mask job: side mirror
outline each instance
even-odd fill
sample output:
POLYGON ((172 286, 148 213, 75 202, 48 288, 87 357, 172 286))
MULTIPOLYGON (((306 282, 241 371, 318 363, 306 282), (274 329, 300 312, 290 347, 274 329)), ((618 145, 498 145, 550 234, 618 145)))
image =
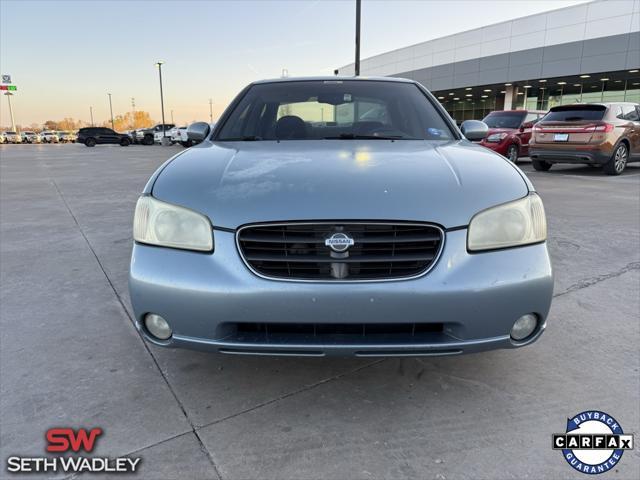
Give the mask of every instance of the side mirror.
POLYGON ((194 142, 200 142, 204 140, 210 132, 210 128, 208 123, 204 122, 196 122, 188 126, 187 131, 187 135, 188 139, 194 142))
POLYGON ((487 134, 489 129, 487 125, 483 122, 478 120, 467 120, 462 123, 460 128, 462 133, 467 139, 471 141, 478 140, 482 140, 487 134))

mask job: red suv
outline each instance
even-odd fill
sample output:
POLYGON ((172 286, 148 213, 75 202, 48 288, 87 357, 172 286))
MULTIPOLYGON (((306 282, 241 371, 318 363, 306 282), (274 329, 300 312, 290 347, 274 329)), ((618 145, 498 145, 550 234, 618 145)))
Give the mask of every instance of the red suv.
POLYGON ((506 110, 504 111, 495 111, 486 116, 482 121, 488 125, 489 129, 487 136, 480 143, 481 145, 499 153, 506 157, 515 164, 520 156, 528 156, 529 142, 531 137, 533 125, 547 112, 526 110, 506 110))

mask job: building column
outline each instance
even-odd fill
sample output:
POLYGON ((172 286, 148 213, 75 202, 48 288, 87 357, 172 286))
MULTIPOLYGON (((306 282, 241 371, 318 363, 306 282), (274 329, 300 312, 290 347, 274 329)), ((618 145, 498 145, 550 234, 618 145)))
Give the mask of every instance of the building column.
POLYGON ((517 87, 511 85, 505 87, 504 107, 502 108, 505 110, 514 110, 514 100, 517 94, 517 87))

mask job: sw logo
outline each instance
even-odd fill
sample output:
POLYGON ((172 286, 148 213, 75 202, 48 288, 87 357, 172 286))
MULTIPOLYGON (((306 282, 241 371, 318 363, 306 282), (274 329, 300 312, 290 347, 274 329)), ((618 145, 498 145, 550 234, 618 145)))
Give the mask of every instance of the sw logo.
POLYGON ((57 453, 62 456, 32 457, 12 456, 7 459, 7 471, 12 473, 47 472, 81 473, 85 472, 102 473, 135 473, 141 461, 141 457, 116 457, 116 458, 75 455, 82 451, 90 453, 95 449, 98 439, 104 432, 100 427, 90 429, 82 428, 75 430, 71 428, 52 428, 46 431, 45 438, 47 443, 45 450, 50 453, 57 453))
POLYGON ((101 428, 94 428, 88 431, 82 427, 76 432, 70 428, 51 428, 46 433, 46 439, 48 443, 46 450, 49 452, 66 452, 70 450, 77 453, 82 449, 87 452, 92 452, 98 436, 102 435, 103 432, 101 428))
POLYGON ((552 435, 552 449, 561 450, 565 459, 574 469, 587 474, 599 474, 611 470, 620 460, 624 451, 633 449, 633 435, 624 433, 621 426, 612 416, 600 411, 584 411, 567 420, 566 432, 552 435))

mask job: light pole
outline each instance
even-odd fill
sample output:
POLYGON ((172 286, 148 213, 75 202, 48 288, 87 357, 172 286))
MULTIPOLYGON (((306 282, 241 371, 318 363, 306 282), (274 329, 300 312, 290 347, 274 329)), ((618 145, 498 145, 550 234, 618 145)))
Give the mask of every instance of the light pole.
POLYGON ((355 49, 355 76, 360 76, 360 35, 361 13, 361 0, 356 0, 356 26, 355 49))
POLYGON ((159 76, 160 91, 161 107, 162 121, 163 141, 166 136, 165 120, 164 111, 163 89, 162 80, 162 66, 164 63, 163 61, 159 61, 155 64, 158 68, 159 76))
POLYGON ((173 110, 170 111, 171 118, 171 122, 172 124, 176 123, 174 121, 173 110))
POLYGON ((11 103, 11 98, 14 94, 8 91, 4 94, 6 95, 8 100, 8 104, 11 122, 13 132, 16 132, 15 122, 11 103))
POLYGON ((90 106, 90 111, 91 125, 93 128, 94 124, 93 113, 92 106, 90 106))
POLYGON ((606 82, 609 81, 609 78, 601 78, 600 81, 602 82, 601 95, 601 101, 605 100, 604 99, 604 93, 606 85, 606 82))
POLYGON ((136 127, 135 107, 135 98, 133 97, 131 97, 132 113, 132 129, 135 129, 136 127))
POLYGON ((115 130, 113 113, 112 106, 112 100, 111 98, 112 94, 110 93, 108 93, 110 109, 111 121, 112 129, 115 130))
POLYGON ((212 100, 210 97, 209 101, 210 113, 210 123, 213 123, 212 106, 212 100))

